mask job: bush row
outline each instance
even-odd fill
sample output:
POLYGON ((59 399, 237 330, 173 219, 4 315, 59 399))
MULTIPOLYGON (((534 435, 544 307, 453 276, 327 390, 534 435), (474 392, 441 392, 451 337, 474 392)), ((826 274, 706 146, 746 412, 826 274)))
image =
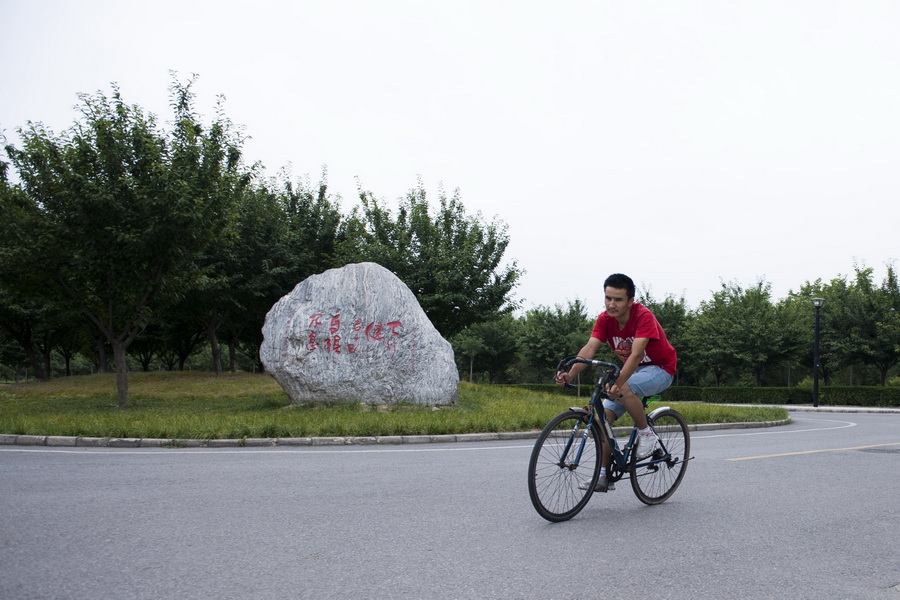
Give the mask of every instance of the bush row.
MULTIPOLYGON (((715 403, 780 404, 813 404, 812 389, 796 387, 687 387, 673 386, 664 392, 663 399, 673 402, 682 402, 693 401, 715 403)), ((819 406, 855 406, 900 408, 900 388, 892 387, 868 386, 820 386, 819 391, 819 406)))
MULTIPOLYGON (((792 404, 813 404, 812 389, 797 387, 698 387, 674 386, 663 392, 663 399, 668 402, 690 402, 787 405, 792 404)), ((855 406, 900 408, 900 387, 843 386, 819 386, 819 406, 855 406)), ((552 384, 522 384, 515 386, 535 391, 565 394, 575 396, 576 391, 559 387, 552 384)), ((589 397, 593 386, 581 385, 581 397, 589 397)))

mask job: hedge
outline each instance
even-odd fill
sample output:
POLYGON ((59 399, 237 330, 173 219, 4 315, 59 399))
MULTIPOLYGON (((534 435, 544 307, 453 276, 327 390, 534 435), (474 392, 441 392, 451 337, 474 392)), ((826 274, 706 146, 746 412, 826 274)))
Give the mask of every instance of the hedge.
MULTIPOLYGON (((663 400, 669 402, 700 402, 724 404, 734 403, 741 404, 774 404, 778 405, 799 404, 812 405, 812 390, 808 388, 790 387, 700 387, 672 386, 663 393, 663 400)), ((900 387, 864 386, 819 386, 819 406, 854 406, 900 408, 900 387)), ((575 395, 575 391, 550 384, 519 384, 514 386, 535 391, 575 395)), ((593 386, 581 385, 581 397, 589 397, 593 386)))
MULTIPOLYGON (((788 387, 685 387, 673 386, 663 393, 663 399, 673 402, 697 401, 702 402, 717 403, 780 404, 813 404, 812 390, 808 388, 788 387)), ((900 387, 853 386, 819 386, 819 406, 855 406, 900 408, 900 387)))

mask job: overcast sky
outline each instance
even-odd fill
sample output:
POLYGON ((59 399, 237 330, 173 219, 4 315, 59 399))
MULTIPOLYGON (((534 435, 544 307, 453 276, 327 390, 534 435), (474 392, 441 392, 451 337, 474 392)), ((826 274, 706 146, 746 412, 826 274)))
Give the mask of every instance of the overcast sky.
POLYGON ((209 121, 219 94, 226 96, 225 113, 252 138, 244 147, 247 161, 261 161, 272 174, 289 163, 295 176, 317 182, 324 167, 346 213, 356 202, 357 183, 391 205, 421 178, 431 197, 458 189, 467 212, 506 223, 511 241, 506 256, 526 272, 515 295, 525 309, 582 299, 594 313, 602 309, 602 280, 611 272, 625 272, 656 297, 684 296, 693 309, 729 280, 749 287, 764 278, 778 300, 808 280, 851 274, 855 263, 874 267, 879 284, 887 262, 900 257, 897 233, 900 191, 900 2, 859 0, 647 1, 340 1, 0 0, 0 130, 15 144, 17 127, 39 120, 57 133, 73 124, 78 92, 108 91, 117 81, 125 99, 168 121, 170 72, 199 75, 197 105, 209 121))

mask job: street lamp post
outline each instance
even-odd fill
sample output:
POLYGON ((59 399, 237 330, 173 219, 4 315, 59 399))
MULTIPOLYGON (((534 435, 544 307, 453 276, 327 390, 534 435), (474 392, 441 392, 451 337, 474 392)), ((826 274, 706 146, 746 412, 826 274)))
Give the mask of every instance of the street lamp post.
POLYGON ((814 341, 813 359, 814 365, 813 394, 813 406, 818 408, 818 402, 819 398, 818 391, 819 371, 820 365, 819 356, 820 334, 820 310, 825 300, 822 298, 813 298, 812 300, 815 310, 814 341))

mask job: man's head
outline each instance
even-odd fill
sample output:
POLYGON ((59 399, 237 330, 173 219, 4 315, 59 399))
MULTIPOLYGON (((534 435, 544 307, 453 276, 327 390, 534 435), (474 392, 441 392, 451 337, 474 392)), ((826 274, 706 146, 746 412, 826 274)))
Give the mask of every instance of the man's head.
POLYGON ((608 276, 604 283, 604 291, 608 287, 615 288, 621 290, 625 290, 627 299, 634 299, 635 295, 635 286, 633 280, 626 275, 619 273, 608 276))
POLYGON ((634 302, 635 288, 633 281, 628 276, 621 274, 613 274, 608 277, 604 283, 605 307, 608 315, 619 320, 621 326, 624 326, 630 315, 631 308, 634 302))

